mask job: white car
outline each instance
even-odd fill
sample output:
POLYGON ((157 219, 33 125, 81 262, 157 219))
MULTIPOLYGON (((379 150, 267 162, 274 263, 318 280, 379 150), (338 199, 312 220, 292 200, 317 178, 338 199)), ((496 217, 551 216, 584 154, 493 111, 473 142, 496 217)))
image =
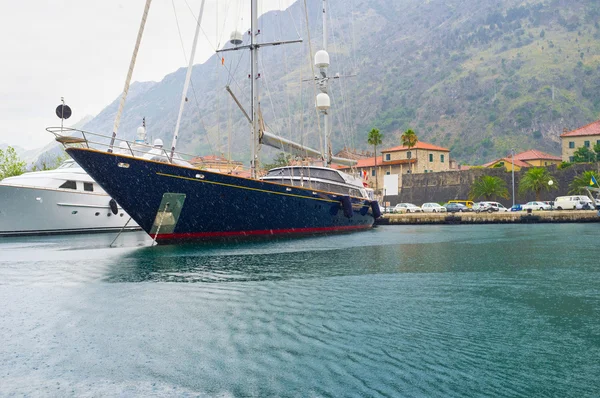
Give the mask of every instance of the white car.
POLYGON ((415 213, 422 212, 421 208, 413 204, 409 203, 399 203, 394 207, 393 212, 396 213, 415 213))
POLYGON ((533 210, 551 210, 551 206, 550 205, 543 202, 533 201, 532 201, 522 205, 522 210, 525 211, 530 209, 533 210))
POLYGON ((575 209, 580 210, 586 208, 592 209, 594 207, 593 203, 589 197, 581 195, 582 196, 565 196, 557 197, 554 202, 554 208, 558 210, 566 210, 575 209))
POLYGON ((500 203, 496 202, 484 201, 485 202, 480 202, 479 205, 475 211, 478 212, 508 212, 509 210, 500 203))
POLYGON ((421 207, 422 211, 425 213, 431 213, 446 212, 447 210, 446 208, 442 206, 437 203, 424 203, 421 207))

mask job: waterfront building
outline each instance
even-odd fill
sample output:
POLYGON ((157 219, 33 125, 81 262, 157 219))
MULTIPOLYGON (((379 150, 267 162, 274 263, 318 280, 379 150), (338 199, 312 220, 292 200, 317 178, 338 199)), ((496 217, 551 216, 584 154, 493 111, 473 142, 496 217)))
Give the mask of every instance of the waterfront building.
POLYGON ((419 141, 414 147, 398 146, 381 150, 381 156, 377 156, 377 163, 373 157, 358 159, 358 163, 354 166, 350 167, 346 166, 338 166, 339 169, 348 171, 351 169, 357 170, 363 177, 365 181, 371 188, 375 188, 376 175, 377 176, 378 188, 382 188, 385 175, 398 175, 398 186, 402 187, 402 175, 413 173, 430 173, 444 171, 449 171, 451 163, 448 149, 424 142, 419 141))
POLYGON ((531 149, 514 155, 514 162, 511 155, 509 156, 494 160, 483 165, 483 167, 491 168, 504 167, 508 171, 512 171, 513 164, 516 172, 523 168, 534 167, 543 167, 560 164, 562 160, 561 157, 545 153, 535 149, 531 149))
POLYGON ((585 147, 592 150, 595 145, 600 143, 600 120, 599 120, 571 131, 564 129, 563 135, 561 133, 562 157, 562 161, 567 162, 573 162, 574 153, 578 148, 585 147))

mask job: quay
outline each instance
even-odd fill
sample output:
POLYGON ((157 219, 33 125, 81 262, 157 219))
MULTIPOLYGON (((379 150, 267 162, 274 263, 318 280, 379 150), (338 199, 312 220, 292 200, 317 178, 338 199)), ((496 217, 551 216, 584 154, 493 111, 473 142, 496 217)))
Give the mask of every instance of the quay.
POLYGON ((499 212, 489 213, 485 212, 479 213, 472 212, 464 213, 420 213, 398 214, 385 214, 375 221, 377 225, 405 225, 428 224, 489 224, 512 223, 577 223, 600 222, 600 216, 598 211, 594 210, 564 210, 560 211, 538 211, 530 213, 524 212, 499 212))

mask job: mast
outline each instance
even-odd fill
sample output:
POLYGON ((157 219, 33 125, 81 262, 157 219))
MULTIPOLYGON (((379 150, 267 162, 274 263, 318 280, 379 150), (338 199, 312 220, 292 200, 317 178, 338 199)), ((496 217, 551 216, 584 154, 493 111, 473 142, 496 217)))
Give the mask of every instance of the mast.
POLYGON ((130 83, 138 52, 142 37, 151 1, 152 0, 146 0, 145 6, 135 45, 130 64, 124 88, 115 119, 112 132, 112 136, 108 152, 112 154, 115 139, 124 107, 129 88, 130 83))
MULTIPOLYGON (((325 137, 324 142, 324 166, 329 166, 331 162, 329 154, 330 148, 330 136, 329 109, 324 112, 324 133, 325 137)), ((323 51, 327 52, 327 23, 326 4, 326 0, 323 0, 323 8, 322 12, 323 26, 323 51)), ((323 93, 328 94, 328 89, 327 85, 328 81, 326 68, 323 68, 323 75, 324 79, 322 91, 323 93)))
POLYGON ((251 171, 252 178, 257 178, 258 140, 258 118, 259 112, 258 108, 259 104, 258 95, 259 97, 257 79, 261 76, 258 73, 258 53, 257 36, 259 33, 258 29, 257 4, 257 0, 252 0, 251 5, 251 30, 250 34, 251 38, 251 43, 250 47, 251 53, 251 92, 252 102, 251 106, 252 130, 252 148, 251 171))
POLYGON ((189 88, 189 84, 191 79, 191 73, 193 68, 193 64, 199 33, 203 12, 205 1, 206 0, 202 0, 199 13, 197 20, 197 24, 194 37, 188 66, 186 74, 184 86, 177 120, 173 138, 170 156, 170 159, 172 162, 177 142, 179 128, 182 115, 185 103, 187 99, 187 92, 189 88))
POLYGON ((328 93, 328 82, 327 69, 329 66, 329 56, 327 52, 327 25, 326 4, 326 0, 323 0, 322 10, 323 26, 323 49, 318 51, 315 55, 314 63, 317 68, 319 68, 319 75, 315 76, 316 83, 320 92, 316 98, 316 108, 323 114, 324 136, 324 153, 322 154, 323 160, 323 166, 327 167, 331 163, 330 148, 330 122, 329 118, 330 100, 328 93))
POLYGON ((269 46, 274 46, 284 44, 289 44, 302 42, 302 39, 258 43, 257 37, 260 33, 258 26, 258 17, 257 0, 251 0, 251 25, 249 33, 250 39, 250 45, 239 45, 243 43, 241 33, 236 31, 232 32, 230 42, 234 47, 217 50, 217 53, 249 49, 251 54, 251 71, 249 76, 251 80, 251 104, 250 117, 245 111, 231 90, 228 85, 226 88, 251 125, 252 150, 251 167, 252 178, 258 178, 258 149, 260 145, 259 122, 259 99, 258 80, 261 76, 259 72, 258 57, 258 51, 260 47, 269 46))

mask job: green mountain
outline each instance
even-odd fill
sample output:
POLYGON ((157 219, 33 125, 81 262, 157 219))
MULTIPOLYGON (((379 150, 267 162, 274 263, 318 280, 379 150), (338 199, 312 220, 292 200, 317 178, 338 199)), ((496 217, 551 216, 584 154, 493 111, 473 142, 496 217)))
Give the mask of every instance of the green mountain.
MULTIPOLYGON (((421 140, 450 148, 452 157, 464 163, 481 163, 507 154, 511 147, 520 150, 535 148, 552 153, 560 153, 560 136, 564 128, 572 129, 600 118, 600 6, 596 0, 446 0, 329 0, 330 29, 329 50, 332 61, 329 74, 356 75, 332 80, 334 150, 346 146, 367 149, 367 132, 375 126, 384 133, 384 146, 398 145, 402 130, 413 128, 421 140)), ((261 53, 261 105, 268 128, 286 137, 319 147, 319 133, 314 106, 315 89, 308 55, 320 49, 320 0, 308 0, 308 20, 311 41, 309 46, 303 2, 297 2, 286 11, 267 13, 261 17, 261 41, 304 38, 304 44, 262 48, 261 53)), ((222 153, 246 160, 249 155, 248 125, 224 89, 228 83, 242 102, 248 99, 248 54, 227 52, 223 67, 220 54, 194 69, 193 84, 182 125, 180 149, 185 152, 222 153)), ((165 77, 161 82, 139 83, 133 87, 122 123, 123 136, 131 138, 145 115, 150 135, 169 141, 176 118, 185 71, 181 69, 165 77)), ((109 132, 117 105, 117 100, 86 126, 88 130, 109 132)), ((274 153, 264 149, 262 155, 267 158, 274 153)))

